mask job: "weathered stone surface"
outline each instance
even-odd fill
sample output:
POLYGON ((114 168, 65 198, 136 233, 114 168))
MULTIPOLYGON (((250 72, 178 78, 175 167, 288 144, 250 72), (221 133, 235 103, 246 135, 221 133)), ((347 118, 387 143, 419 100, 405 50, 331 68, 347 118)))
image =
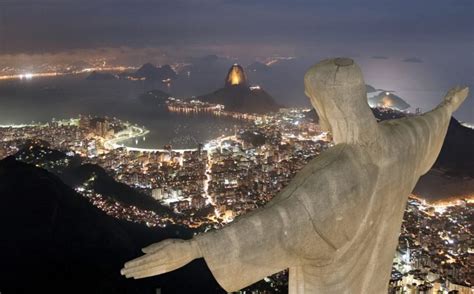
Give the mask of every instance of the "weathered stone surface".
POLYGON ((305 91, 319 114, 321 126, 332 132, 336 146, 324 152, 301 170, 287 187, 263 208, 243 216, 221 230, 201 234, 189 241, 177 240, 166 240, 144 249, 145 255, 127 263, 122 271, 127 277, 141 278, 164 273, 179 268, 195 258, 203 257, 217 280, 226 291, 236 291, 278 271, 290 268, 289 293, 386 293, 393 258, 407 198, 421 175, 427 172, 436 160, 443 142, 451 115, 467 97, 468 89, 455 88, 448 92, 443 102, 433 110, 423 115, 377 123, 367 103, 366 88, 360 69, 350 58, 337 58, 325 60, 312 67, 305 75, 305 91))

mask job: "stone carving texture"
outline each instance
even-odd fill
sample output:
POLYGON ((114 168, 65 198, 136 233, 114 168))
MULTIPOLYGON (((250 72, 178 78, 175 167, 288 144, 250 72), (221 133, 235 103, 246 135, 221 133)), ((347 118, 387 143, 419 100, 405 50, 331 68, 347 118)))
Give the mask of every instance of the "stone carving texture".
POLYGON ((313 160, 298 173, 288 186, 264 207, 241 217, 222 229, 201 234, 188 241, 172 239, 157 243, 143 249, 145 255, 127 263, 121 273, 128 277, 141 278, 161 274, 179 268, 196 258, 203 257, 219 284, 229 292, 241 289, 267 276, 289 268, 289 293, 386 293, 397 242, 407 198, 421 175, 425 174, 435 162, 443 143, 451 116, 468 95, 468 88, 453 88, 435 109, 422 115, 377 123, 367 103, 366 88, 360 68, 349 58, 337 58, 322 61, 309 69, 304 78, 306 93, 319 115, 321 126, 332 133, 335 145, 313 160))

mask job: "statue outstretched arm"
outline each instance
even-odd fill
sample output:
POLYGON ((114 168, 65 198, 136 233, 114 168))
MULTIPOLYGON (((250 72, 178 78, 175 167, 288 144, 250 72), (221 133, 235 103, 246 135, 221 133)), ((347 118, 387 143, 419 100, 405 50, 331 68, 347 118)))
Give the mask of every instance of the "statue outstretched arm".
POLYGON ((143 249, 144 255, 126 263, 121 273, 127 277, 143 278, 161 274, 177 269, 197 258, 203 257, 214 276, 221 286, 229 292, 238 290, 254 283, 268 276, 293 266, 300 265, 306 257, 301 253, 306 250, 311 253, 315 247, 320 250, 318 254, 325 255, 329 251, 333 250, 314 231, 311 220, 306 210, 298 200, 290 198, 238 218, 232 223, 221 229, 200 234, 190 240, 170 239, 151 245, 143 249))
POLYGON ((420 176, 429 171, 436 160, 442 147, 445 138, 452 114, 462 103, 467 97, 469 90, 467 87, 455 87, 448 91, 444 99, 437 107, 430 111, 419 116, 412 117, 402 120, 398 123, 395 121, 400 127, 405 128, 404 132, 411 135, 410 140, 416 140, 415 146, 417 154, 416 157, 421 159, 416 173, 420 176))
POLYGON ((268 276, 281 271, 290 267, 302 265, 310 259, 314 262, 326 263, 330 262, 329 257, 333 250, 315 231, 310 217, 305 207, 297 198, 291 197, 254 212, 249 215, 245 215, 223 229, 199 235, 196 238, 205 261, 216 279, 223 288, 229 292, 236 291, 252 284, 268 276))
POLYGON ((143 249, 145 255, 126 263, 122 273, 128 277, 141 278, 162 274, 176 269, 190 262, 194 259, 203 257, 214 276, 221 286, 229 292, 238 290, 254 283, 265 277, 291 267, 308 263, 322 265, 331 262, 336 249, 323 238, 317 231, 309 210, 308 204, 301 201, 300 196, 312 194, 316 198, 325 199, 326 195, 320 195, 326 191, 314 190, 308 191, 305 183, 314 181, 319 178, 319 171, 331 169, 332 164, 340 159, 345 146, 335 146, 314 159, 297 174, 287 187, 265 206, 238 218, 232 223, 221 229, 200 234, 190 240, 169 239, 152 245, 143 249))
POLYGON ((195 259, 202 257, 200 250, 197 243, 194 239, 190 240, 174 239, 166 239, 166 240, 156 243, 142 249, 142 252, 146 254, 126 263, 120 273, 128 278, 140 279, 157 275, 172 271, 185 265, 195 259))

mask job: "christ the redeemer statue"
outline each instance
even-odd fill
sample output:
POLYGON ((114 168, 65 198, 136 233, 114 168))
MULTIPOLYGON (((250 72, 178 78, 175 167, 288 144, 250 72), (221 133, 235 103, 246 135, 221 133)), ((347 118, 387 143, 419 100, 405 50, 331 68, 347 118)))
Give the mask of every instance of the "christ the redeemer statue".
POLYGON ((467 96, 468 88, 455 88, 449 91, 443 102, 433 110, 422 115, 386 121, 377 123, 367 103, 366 88, 360 68, 349 58, 337 58, 322 61, 309 69, 305 76, 305 90, 319 116, 321 127, 331 132, 335 145, 308 163, 282 191, 264 207, 242 216, 222 229, 200 234, 190 240, 169 239, 142 249, 145 255, 126 263, 122 273, 128 277, 141 278, 162 274, 183 266, 194 259, 203 257, 218 283, 229 292, 236 291, 252 284, 267 276, 289 268, 289 293, 354 293, 373 294, 386 293, 407 198, 420 177, 428 171, 436 160, 443 143, 451 116, 467 96))

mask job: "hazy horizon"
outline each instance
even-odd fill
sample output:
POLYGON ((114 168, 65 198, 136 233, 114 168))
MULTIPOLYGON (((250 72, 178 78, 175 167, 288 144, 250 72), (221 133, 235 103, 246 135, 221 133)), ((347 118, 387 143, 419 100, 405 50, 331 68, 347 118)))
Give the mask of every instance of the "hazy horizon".
MULTIPOLYGON (((374 0, 335 2, 325 0, 269 1, 189 0, 167 1, 93 0, 77 1, 31 0, 9 1, 0 2, 0 64, 5 69, 23 73, 33 71, 45 65, 69 64, 100 60, 112 65, 139 66, 147 62, 158 64, 192 63, 196 58, 212 54, 228 59, 211 75, 194 79, 193 85, 182 89, 174 88, 173 95, 198 96, 217 89, 224 78, 222 71, 234 61, 246 65, 256 61, 263 61, 273 56, 295 57, 293 61, 284 64, 270 74, 254 74, 250 82, 261 84, 280 103, 290 106, 310 106, 303 91, 303 75, 307 68, 324 58, 340 56, 353 57, 361 66, 367 83, 377 88, 394 90, 414 108, 419 107, 426 111, 434 107, 451 87, 458 85, 474 86, 474 2, 468 0, 419 2, 407 1, 378 1, 374 0)), ((455 114, 456 118, 474 124, 474 100, 469 98, 455 114)), ((6 96, 0 98, 0 105, 5 105, 6 96)))

